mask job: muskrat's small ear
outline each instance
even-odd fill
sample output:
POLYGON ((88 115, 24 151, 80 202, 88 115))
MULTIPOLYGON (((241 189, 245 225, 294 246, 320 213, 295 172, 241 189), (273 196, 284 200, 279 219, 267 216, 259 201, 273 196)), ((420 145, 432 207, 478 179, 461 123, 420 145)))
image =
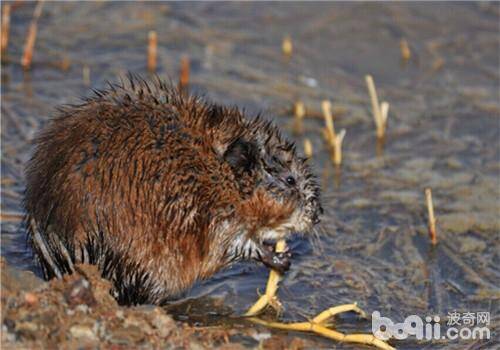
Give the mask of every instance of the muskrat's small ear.
POLYGON ((249 172, 256 166, 257 162, 257 158, 258 152, 257 147, 255 143, 238 138, 231 143, 224 154, 224 158, 231 166, 234 169, 232 170, 249 172))

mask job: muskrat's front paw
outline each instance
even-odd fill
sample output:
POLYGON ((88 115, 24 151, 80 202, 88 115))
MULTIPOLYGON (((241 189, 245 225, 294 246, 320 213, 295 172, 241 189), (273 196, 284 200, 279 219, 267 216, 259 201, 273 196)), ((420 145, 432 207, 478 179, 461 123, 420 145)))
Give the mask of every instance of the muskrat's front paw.
POLYGON ((291 253, 288 251, 284 252, 278 253, 274 253, 273 260, 273 268, 277 270, 282 274, 289 270, 291 263, 290 258, 291 260, 291 253))
POLYGON ((270 252, 262 257, 262 262, 268 267, 276 270, 282 274, 289 270, 291 263, 290 261, 291 255, 290 251, 280 252, 281 253, 270 252))

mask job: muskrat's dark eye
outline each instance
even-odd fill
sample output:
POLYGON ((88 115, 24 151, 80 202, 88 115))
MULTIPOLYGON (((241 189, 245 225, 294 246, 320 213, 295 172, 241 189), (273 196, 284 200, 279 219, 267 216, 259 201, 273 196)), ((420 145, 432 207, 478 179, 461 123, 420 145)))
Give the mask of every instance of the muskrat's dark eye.
POLYGON ((288 176, 286 179, 287 184, 291 186, 295 185, 296 183, 296 181, 294 177, 292 176, 288 176))

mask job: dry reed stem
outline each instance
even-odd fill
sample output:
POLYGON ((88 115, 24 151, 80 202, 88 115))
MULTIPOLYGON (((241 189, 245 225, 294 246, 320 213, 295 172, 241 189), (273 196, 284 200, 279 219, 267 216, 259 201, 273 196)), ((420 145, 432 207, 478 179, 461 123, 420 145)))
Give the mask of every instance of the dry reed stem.
POLYGON ((5 177, 0 179, 0 184, 6 186, 11 185, 17 182, 15 181, 17 180, 15 180, 11 178, 5 178, 5 177))
MULTIPOLYGON (((385 116, 385 120, 382 114, 382 107, 379 102, 373 78, 371 75, 365 75, 365 79, 370 96, 372 108, 373 115, 376 126, 376 134, 378 138, 383 138, 385 134, 385 131, 387 119, 387 114, 385 116)), ((387 112, 389 107, 387 103, 387 112)))
POLYGON ((83 83, 85 86, 89 86, 91 85, 90 74, 90 68, 86 65, 84 65, 82 69, 82 75, 83 83))
POLYGON ((307 137, 304 141, 304 153, 307 158, 311 158, 313 155, 313 147, 311 142, 307 137))
POLYGON ((16 213, 6 212, 4 211, 0 213, 0 220, 2 223, 5 222, 20 222, 22 221, 24 217, 22 213, 16 213))
POLYGON ((331 110, 331 104, 329 100, 324 100, 321 105, 324 119, 325 121, 326 126, 327 140, 330 146, 334 148, 334 141, 336 137, 334 125, 333 118, 331 110))
POLYGON ((181 89, 185 89, 188 86, 190 78, 190 61, 188 56, 183 56, 181 57, 180 68, 180 73, 179 84, 181 89))
POLYGON ((294 105, 294 117, 295 115, 293 129, 294 133, 298 134, 302 133, 303 129, 303 119, 306 113, 304 104, 303 102, 299 100, 294 105))
POLYGON ((58 66, 61 70, 66 71, 70 68, 71 64, 71 60, 67 56, 63 56, 63 57, 59 63, 58 66))
MULTIPOLYGON (((281 281, 282 275, 278 272, 276 270, 272 269, 269 275, 268 282, 267 282, 265 294, 261 295, 255 304, 251 306, 244 316, 254 316, 261 312, 267 305, 269 305, 279 311, 282 309, 281 304, 278 299, 276 295, 277 290, 279 282, 281 281)), ((280 240, 276 243, 275 250, 278 253, 286 251, 286 240, 280 240)))
POLYGON ((34 48, 36 40, 37 32, 37 28, 38 20, 41 14, 43 8, 44 2, 43 0, 38 1, 34 11, 32 20, 30 24, 27 37, 24 48, 23 55, 21 60, 21 64, 24 69, 29 69, 31 65, 32 61, 34 48))
POLYGON ((434 245, 438 244, 437 243, 436 224, 436 219, 434 214, 434 210, 432 196, 432 191, 429 187, 425 189, 425 194, 428 212, 428 225, 429 235, 431 239, 431 243, 434 245))
POLYGON ((346 131, 344 128, 339 134, 336 134, 334 126, 333 117, 331 111, 331 102, 325 99, 322 103, 322 110, 326 125, 326 129, 324 132, 331 153, 330 155, 332 160, 335 165, 340 165, 342 161, 342 144, 346 131))
POLYGON ((336 136, 334 140, 334 148, 333 146, 334 154, 334 164, 339 166, 342 162, 342 143, 347 130, 343 129, 336 136))
POLYGON ((408 42, 403 37, 400 42, 400 47, 401 57, 404 62, 409 61, 411 57, 411 50, 410 50, 408 42))
POLYGON ((435 71, 441 70, 445 63, 445 60, 441 57, 436 57, 433 62, 432 66, 432 70, 435 71))
POLYGON ((157 35, 156 31, 151 30, 153 31, 149 31, 148 36, 147 62, 147 66, 149 71, 152 73, 156 72, 157 62, 157 35))
POLYGON ((283 39, 282 46, 282 51, 285 56, 291 56, 293 51, 293 46, 291 38, 288 36, 287 36, 283 39))
POLYGON ((380 106, 381 116, 382 120, 381 120, 384 126, 384 132, 387 121, 389 109, 390 106, 388 102, 384 101, 383 101, 380 106))
POLYGON ((4 55, 8 46, 9 35, 10 25, 10 18, 11 8, 10 4, 4 4, 2 7, 2 13, 1 20, 2 18, 1 31, 1 54, 4 55))

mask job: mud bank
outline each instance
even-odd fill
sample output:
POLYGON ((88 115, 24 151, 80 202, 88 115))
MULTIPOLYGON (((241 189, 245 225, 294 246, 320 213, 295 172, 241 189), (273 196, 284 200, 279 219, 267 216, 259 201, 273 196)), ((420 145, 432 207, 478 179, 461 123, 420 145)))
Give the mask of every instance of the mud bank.
POLYGON ((18 270, 6 264, 3 258, 1 262, 2 277, 1 281, 2 325, 1 345, 3 349, 56 349, 120 349, 131 348, 198 349, 212 348, 221 349, 242 349, 249 347, 272 345, 273 349, 288 348, 301 349, 306 342, 298 338, 286 343, 265 331, 261 332, 247 327, 239 329, 234 327, 195 327, 176 321, 160 307, 150 305, 131 307, 120 306, 110 294, 110 282, 101 278, 96 268, 90 265, 78 265, 76 274, 66 276, 61 280, 43 281, 30 272, 18 270))

